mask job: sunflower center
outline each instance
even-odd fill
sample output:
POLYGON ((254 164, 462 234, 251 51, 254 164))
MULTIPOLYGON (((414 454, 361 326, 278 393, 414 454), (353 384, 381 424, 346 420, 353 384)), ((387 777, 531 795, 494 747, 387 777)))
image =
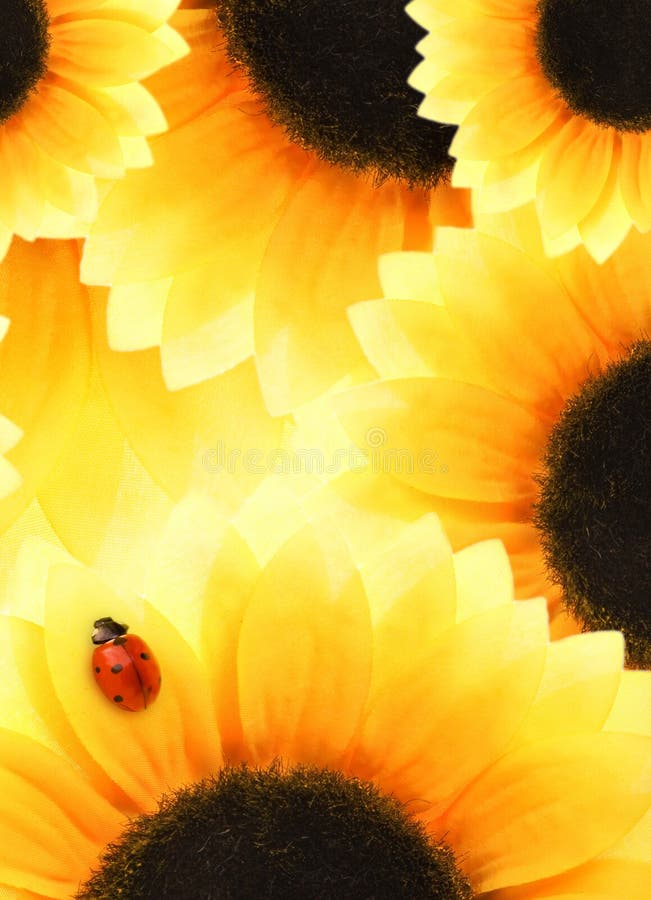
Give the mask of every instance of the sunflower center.
POLYGON ((612 126, 620 131, 643 132, 651 128, 651 0, 540 0, 538 7, 539 19, 537 31, 538 56, 545 75, 575 113, 586 117, 603 126, 612 126))
POLYGON ((414 48, 425 32, 404 13, 404 0, 230 0, 217 0, 217 18, 226 35, 230 59, 245 68, 255 89, 265 98, 269 118, 284 128, 290 139, 329 162, 355 172, 369 172, 379 181, 392 177, 414 186, 431 187, 450 173, 452 161, 447 152, 456 128, 417 117, 417 108, 422 97, 407 85, 407 78, 420 59, 414 48))
POLYGON ((396 800, 380 794, 372 785, 331 771, 307 767, 284 769, 275 764, 269 768, 227 767, 213 778, 183 790, 163 800, 157 813, 133 820, 119 840, 107 848, 99 869, 76 895, 87 900, 115 900, 118 896, 138 900, 185 897, 200 900, 215 898, 344 898, 467 900, 472 896, 467 880, 457 869, 451 849, 430 840, 422 827, 408 817, 396 800))
POLYGON ((651 669, 651 536, 648 529, 651 500, 651 341, 645 340, 634 344, 627 355, 584 384, 579 393, 569 400, 551 435, 547 447, 536 518, 550 571, 562 587, 568 609, 591 630, 620 629, 626 637, 628 664, 651 669))
POLYGON ((48 28, 49 22, 45 0, 2 0, 2 24, 0 28, 0 124, 12 117, 24 104, 40 79, 45 74, 49 40, 48 28))

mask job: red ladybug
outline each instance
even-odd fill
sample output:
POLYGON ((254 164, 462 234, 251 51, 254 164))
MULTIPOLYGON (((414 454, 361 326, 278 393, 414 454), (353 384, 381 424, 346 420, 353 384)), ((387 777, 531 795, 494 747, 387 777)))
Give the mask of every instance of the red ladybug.
POLYGON ((127 635, 128 625, 116 623, 111 617, 104 617, 95 621, 91 639, 96 646, 93 653, 92 662, 95 679, 105 696, 113 703, 123 709, 131 711, 140 711, 154 702, 159 693, 161 684, 160 668, 152 652, 143 639, 135 635, 127 635))

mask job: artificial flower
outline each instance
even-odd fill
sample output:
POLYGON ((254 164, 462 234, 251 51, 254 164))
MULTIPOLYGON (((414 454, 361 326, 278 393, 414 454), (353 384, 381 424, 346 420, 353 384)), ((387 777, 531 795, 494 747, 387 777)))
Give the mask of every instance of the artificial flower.
MULTIPOLYGON (((189 496, 173 511, 158 552, 152 554, 146 596, 119 590, 47 543, 28 541, 17 563, 11 593, 13 612, 0 620, 3 656, 12 662, 0 684, 1 884, 7 897, 156 898, 166 896, 322 896, 488 898, 499 900, 578 895, 645 900, 651 871, 647 834, 651 803, 648 774, 651 734, 647 702, 650 673, 622 671, 623 645, 618 633, 579 635, 550 645, 544 600, 514 603, 507 556, 493 540, 454 554, 432 513, 399 530, 392 541, 368 540, 363 564, 354 563, 344 534, 327 514, 307 522, 297 508, 289 520, 276 508, 276 533, 245 511, 231 521, 221 519, 202 496, 189 496), (146 641, 161 667, 162 687, 157 701, 140 712, 127 712, 97 687, 91 665, 93 620, 109 616, 146 641)), ((100 672, 100 676, 124 683, 124 672, 100 672)))
POLYGON ((16 519, 43 485, 67 447, 75 428, 88 388, 91 363, 91 342, 87 291, 78 281, 79 251, 76 242, 35 240, 32 244, 16 237, 0 266, 0 314, 9 327, 0 346, 0 409, 19 429, 22 437, 15 445, 2 451, 19 477, 14 489, 0 500, 0 535, 16 519))
POLYGON ((561 254, 583 242, 597 262, 608 258, 633 226, 643 233, 651 228, 651 104, 648 86, 651 77, 649 11, 647 0, 634 0, 623 5, 616 0, 470 0, 453 4, 443 0, 412 0, 407 11, 430 32, 418 47, 424 59, 411 76, 411 84, 426 95, 420 108, 421 115, 459 126, 449 152, 457 158, 452 184, 473 187, 479 212, 501 212, 535 200, 547 252, 561 254))
POLYGON ((469 224, 466 192, 452 190, 447 183, 450 165, 447 148, 452 131, 417 117, 418 95, 405 84, 416 58, 414 46, 421 32, 396 4, 320 3, 219 3, 209 9, 182 9, 172 21, 192 46, 192 54, 147 82, 170 121, 170 131, 153 143, 156 165, 131 175, 108 193, 86 245, 81 276, 89 284, 111 285, 108 313, 109 346, 122 352, 159 348, 165 386, 174 391, 226 373, 254 358, 266 405, 273 415, 285 414, 365 365, 344 313, 349 303, 378 295, 376 260, 379 253, 401 249, 428 249, 436 224, 469 224))
POLYGON ((5 252, 14 233, 29 241, 37 237, 71 237, 85 234, 97 211, 98 197, 106 183, 123 176, 128 169, 151 165, 152 160, 146 137, 164 131, 166 122, 158 104, 140 81, 185 54, 188 49, 182 38, 166 23, 178 5, 178 0, 5 0, 0 53, 0 259, 5 252))
MULTIPOLYGON (((583 627, 624 630, 631 664, 651 665, 651 625, 649 601, 651 565, 648 540, 651 367, 651 238, 633 231, 609 262, 599 267, 582 248, 553 261, 534 245, 535 214, 530 209, 509 220, 514 243, 480 231, 442 230, 435 254, 395 254, 382 259, 381 270, 386 299, 359 304, 350 311, 356 334, 381 379, 343 393, 335 400, 341 420, 359 445, 374 428, 382 437, 371 452, 393 476, 429 494, 456 547, 488 537, 500 537, 510 553, 519 597, 545 594, 556 620, 560 602, 583 627)), ((572 624, 558 617, 559 630, 572 624)))

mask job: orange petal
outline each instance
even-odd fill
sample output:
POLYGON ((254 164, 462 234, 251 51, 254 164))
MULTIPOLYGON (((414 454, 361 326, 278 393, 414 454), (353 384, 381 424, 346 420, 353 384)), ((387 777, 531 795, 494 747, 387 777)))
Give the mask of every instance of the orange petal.
POLYGON ((366 385, 337 395, 334 402, 340 420, 357 445, 367 454, 374 470, 391 473, 401 480, 428 493, 454 498, 490 502, 514 502, 532 497, 533 487, 532 477, 547 430, 534 415, 515 403, 493 392, 473 385, 441 379, 408 378, 366 385))
POLYGON ((21 113, 21 117, 27 132, 43 151, 70 168, 105 178, 120 178, 124 173, 123 156, 116 136, 109 124, 92 106, 71 91, 44 79, 40 84, 38 93, 34 95, 21 113))

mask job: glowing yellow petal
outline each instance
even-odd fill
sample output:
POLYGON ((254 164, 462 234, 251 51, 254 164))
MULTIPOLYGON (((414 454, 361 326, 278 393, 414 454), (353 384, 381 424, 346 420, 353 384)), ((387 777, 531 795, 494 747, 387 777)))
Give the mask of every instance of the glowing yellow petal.
POLYGON ((546 91, 539 75, 524 75, 505 82, 480 99, 475 107, 464 120, 450 147, 450 154, 463 159, 486 160, 494 156, 503 156, 518 151, 534 140, 548 128, 563 111, 563 104, 546 91))
POLYGON ((419 43, 418 50, 424 57, 436 60, 437 67, 448 72, 455 71, 485 73, 491 77, 503 79, 520 75, 530 70, 530 36, 519 22, 511 22, 507 19, 492 19, 478 15, 474 20, 458 18, 439 26, 419 43))
POLYGON ((308 528, 291 540, 262 573, 242 623, 238 654, 240 704, 244 736, 254 760, 266 764, 279 755, 288 760, 332 765, 339 759, 353 735, 367 694, 371 665, 371 632, 368 609, 360 580, 341 538, 320 527, 317 533, 308 528))
POLYGON ((446 310, 418 301, 377 300, 356 304, 348 310, 348 315, 358 340, 368 360, 382 378, 412 377, 431 376, 438 373, 462 379, 466 373, 475 371, 474 358, 468 362, 465 343, 454 346, 454 353, 449 352, 450 345, 449 340, 453 333, 446 310), (451 369, 444 363, 454 360, 455 366, 451 369))
POLYGON ((551 643, 547 652, 547 663, 537 696, 517 738, 519 744, 555 737, 600 731, 609 713, 619 688, 624 662, 624 647, 622 635, 616 632, 596 632, 588 635, 578 635, 551 643))
MULTIPOLYGON (((374 625, 387 616, 403 602, 408 606, 410 601, 404 599, 417 592, 416 588, 446 559, 452 562, 451 549, 437 517, 430 515, 422 517, 402 530, 396 543, 381 547, 380 554, 369 559, 361 570, 374 625)), ((453 589, 448 596, 441 596, 437 609, 432 614, 439 617, 446 627, 454 622, 455 606, 455 594, 453 589)))
POLYGON ((171 283, 166 305, 161 338, 161 360, 164 380, 170 390, 176 390, 222 374, 253 355, 253 292, 257 265, 261 257, 265 234, 261 238, 253 239, 236 254, 231 246, 217 247, 206 265, 176 276, 171 283))
POLYGON ((37 891, 52 897, 70 897, 104 844, 113 839, 125 818, 100 797, 77 770, 66 761, 27 738, 4 731, 0 747, 0 789, 3 799, 3 814, 0 833, 3 849, 0 865, 0 880, 15 886, 37 891))
POLYGON ((631 670, 623 673, 618 692, 605 725, 605 730, 617 732, 630 732, 642 735, 651 736, 651 705, 648 701, 651 685, 651 673, 631 670))
POLYGON ((53 22, 50 31, 52 40, 48 63, 49 68, 63 78, 76 80, 89 85, 102 87, 126 84, 146 77, 175 58, 167 47, 147 30, 124 21, 96 18, 85 18, 53 22))
POLYGON ((107 310, 107 327, 108 339, 111 349, 119 351, 128 351, 148 349, 159 345, 162 338, 164 314, 170 287, 174 279, 167 278, 155 281, 114 286, 110 291, 107 310))
POLYGON ((406 378, 359 387, 337 396, 335 402, 339 417, 356 444, 367 451, 370 446, 375 457, 383 462, 383 470, 424 491, 441 496, 490 502, 513 501, 529 496, 532 489, 530 480, 544 436, 544 427, 532 413, 493 392, 471 385, 442 379, 406 378))
POLYGON ((384 790, 397 792, 399 796, 424 801, 426 818, 434 819, 444 812, 459 792, 504 751, 533 698, 540 680, 544 663, 547 622, 545 603, 523 603, 504 606, 473 617, 447 632, 431 644, 429 660, 419 659, 380 693, 371 697, 352 764, 363 777, 380 780, 384 790), (496 697, 505 698, 498 705, 490 700, 496 697))
POLYGON ((566 384, 579 382, 585 373, 585 361, 594 351, 597 341, 572 303, 562 299, 563 288, 551 273, 530 256, 505 243, 475 232, 447 230, 440 235, 436 265, 448 312, 456 332, 470 343, 493 388, 524 402, 544 414, 562 402, 566 384), (482 298, 481 317, 477 315, 477 296, 482 298), (546 384, 545 392, 541 395, 541 384, 546 384), (516 380, 512 376, 513 371, 519 372, 516 380), (540 334, 545 334, 545 340, 540 342, 540 334))
POLYGON ((156 165, 150 169, 132 173, 128 181, 115 185, 104 202, 100 216, 87 241, 82 262, 82 280, 97 284, 118 284, 162 278, 199 266, 211 256, 214 246, 230 247, 235 255, 242 239, 242 222, 246 222, 251 234, 269 235, 288 191, 292 169, 283 144, 277 139, 259 153, 260 127, 253 117, 243 117, 238 109, 222 108, 160 138, 156 144, 156 165), (274 179, 270 183, 267 174, 274 170, 274 179))
POLYGON ((343 373, 353 371, 359 363, 359 350, 344 315, 345 308, 355 301, 377 297, 381 292, 377 277, 377 256, 385 251, 401 245, 403 222, 398 188, 389 184, 370 193, 365 181, 322 166, 294 194, 275 230, 262 265, 256 298, 255 317, 257 364, 267 405, 272 414, 281 414, 329 388, 343 373), (312 217, 315 209, 319 210, 318 219, 312 217))
POLYGON ((74 169, 103 178, 118 178, 124 173, 123 158, 116 135, 107 122, 91 105, 72 92, 51 81, 43 81, 38 92, 22 112, 21 118, 26 131, 42 150, 59 162, 74 169))
POLYGON ((508 556, 501 541, 492 540, 474 544, 454 554, 453 560, 456 580, 456 617, 458 622, 511 602, 513 598, 513 577, 508 556))
POLYGON ((240 628, 259 573, 259 566, 250 548, 234 528, 230 527, 220 535, 218 542, 213 539, 215 552, 213 566, 206 587, 201 626, 204 645, 204 656, 209 662, 220 736, 225 757, 232 760, 242 758, 244 747, 239 705, 237 658, 240 628))
POLYGON ((441 825, 479 893, 550 876, 587 861, 609 847, 640 818, 651 800, 649 778, 650 740, 632 735, 593 734, 566 737, 525 746, 505 756, 471 784, 445 817, 441 825))
POLYGON ((77 419, 88 384, 90 346, 87 295, 77 280, 78 252, 75 243, 38 241, 31 245, 16 238, 0 268, 0 314, 11 319, 11 327, 0 345, 0 411, 22 430, 24 436, 10 452, 9 459, 22 476, 22 487, 4 499, 0 505, 0 529, 6 528, 26 506, 43 483, 69 439, 77 419))
POLYGON ((558 237, 577 224, 593 209, 605 185, 611 168, 614 139, 613 129, 597 129, 586 125, 585 120, 580 117, 573 117, 568 120, 549 143, 543 155, 538 176, 537 207, 544 232, 551 238, 558 237))
POLYGON ((619 173, 623 163, 619 144, 615 144, 609 175, 600 197, 586 217, 580 222, 579 231, 582 239, 591 256, 599 263, 605 262, 621 244, 631 227, 631 220, 623 199, 619 179, 619 173))

